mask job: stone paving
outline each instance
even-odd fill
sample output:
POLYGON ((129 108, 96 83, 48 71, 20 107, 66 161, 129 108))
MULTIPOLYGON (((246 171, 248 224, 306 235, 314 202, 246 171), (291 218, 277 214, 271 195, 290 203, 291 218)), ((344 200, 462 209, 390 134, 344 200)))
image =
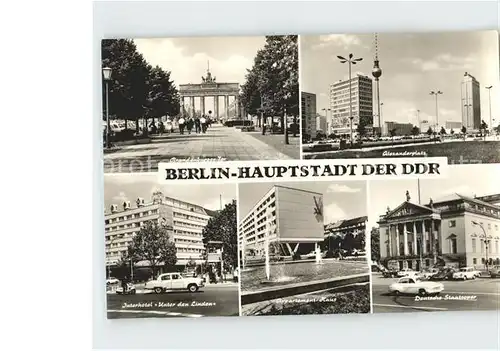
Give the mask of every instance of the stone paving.
MULTIPOLYGON (((186 134, 182 135, 178 133, 153 138, 150 144, 131 145, 121 147, 115 151, 111 151, 104 154, 104 173, 143 172, 158 171, 157 162, 170 162, 187 158, 197 160, 203 159, 224 161, 239 160, 243 161, 256 160, 282 160, 295 158, 277 150, 271 143, 266 143, 245 132, 219 125, 212 125, 205 134, 186 134)), ((297 155, 300 145, 296 143, 297 155)))

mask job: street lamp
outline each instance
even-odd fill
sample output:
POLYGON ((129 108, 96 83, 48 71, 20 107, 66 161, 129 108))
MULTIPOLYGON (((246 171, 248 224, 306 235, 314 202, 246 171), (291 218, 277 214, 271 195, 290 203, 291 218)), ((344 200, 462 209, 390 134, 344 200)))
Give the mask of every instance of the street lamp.
POLYGON ((421 129, 420 114, 420 110, 418 109, 416 110, 417 114, 417 122, 418 124, 419 134, 421 133, 421 129))
MULTIPOLYGON (((352 94, 351 73, 351 65, 353 65, 360 61, 362 61, 362 58, 353 58, 353 54, 351 52, 348 57, 348 59, 347 59, 341 56, 337 56, 341 63, 348 63, 349 81, 349 107, 350 129, 350 143, 352 146, 353 140, 353 129, 352 102, 352 94)), ((358 117, 359 115, 359 110, 358 112, 358 117)))
POLYGON ((486 87, 487 91, 488 89, 489 103, 489 113, 490 125, 490 129, 491 131, 493 127, 492 122, 491 104, 491 91, 492 85, 486 87))
POLYGON ((443 93, 443 92, 439 90, 435 91, 431 91, 430 94, 435 96, 435 100, 436 118, 436 122, 435 129, 436 127, 435 133, 437 133, 437 130, 439 126, 438 111, 438 95, 444 94, 443 93))
POLYGON ((475 221, 472 221, 472 224, 481 228, 483 232, 483 236, 481 237, 481 241, 484 241, 485 245, 486 255, 486 268, 489 273, 488 256, 488 252, 489 246, 491 239, 489 239, 487 235, 483 225, 482 224, 475 221))
POLYGON ((102 70, 105 83, 105 89, 106 111, 106 126, 107 124, 106 131, 106 148, 109 148, 110 146, 109 138, 110 132, 109 109, 108 88, 108 84, 111 79, 112 69, 108 67, 104 67, 102 70))

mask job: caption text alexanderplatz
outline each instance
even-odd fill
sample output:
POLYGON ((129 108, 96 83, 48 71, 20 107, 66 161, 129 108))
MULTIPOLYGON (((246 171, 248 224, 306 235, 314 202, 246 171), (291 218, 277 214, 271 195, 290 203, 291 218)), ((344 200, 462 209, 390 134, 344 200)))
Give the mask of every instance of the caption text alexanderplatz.
POLYGON ((440 175, 440 163, 427 162, 429 163, 405 163, 395 164, 391 163, 371 164, 324 165, 303 165, 281 166, 251 166, 229 167, 203 167, 163 168, 164 180, 201 180, 224 179, 250 179, 273 178, 296 178, 319 177, 364 176, 385 175, 389 176, 400 175, 440 175))

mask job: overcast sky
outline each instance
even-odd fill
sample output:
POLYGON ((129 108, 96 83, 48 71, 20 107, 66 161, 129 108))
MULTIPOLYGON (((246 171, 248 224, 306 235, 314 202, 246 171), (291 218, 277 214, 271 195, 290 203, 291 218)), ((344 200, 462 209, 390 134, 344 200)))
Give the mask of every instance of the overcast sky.
MULTIPOLYGON (((154 66, 158 65, 165 70, 171 71, 171 77, 178 88, 180 84, 201 83, 201 77, 206 75, 208 61, 210 65, 210 72, 217 82, 236 83, 244 84, 247 70, 252 68, 256 52, 265 45, 265 36, 259 37, 205 37, 156 39, 135 39, 138 51, 142 53, 147 62, 154 66)), ((205 98, 205 105, 207 110, 213 110, 213 98, 205 98)), ((196 109, 201 107, 197 98, 195 103, 196 109)))
MULTIPOLYGON (((461 100, 460 83, 466 71, 479 81, 481 88, 481 117, 489 124, 489 116, 488 93, 485 86, 494 85, 491 94, 493 119, 497 115, 495 125, 500 121, 499 44, 497 31, 479 32, 416 34, 379 34, 379 55, 380 66, 383 72, 380 81, 380 90, 383 121, 392 121, 417 123, 416 110, 420 109, 420 120, 435 121, 435 98, 429 95, 430 90, 440 90, 445 93, 439 96, 439 121, 461 121, 461 100)), ((341 64, 336 55, 346 56, 353 52, 355 58, 364 58, 359 64, 353 67, 353 74, 360 73, 371 77, 374 53, 374 35, 345 35, 300 36, 300 68, 301 90, 317 94, 317 111, 323 114, 322 108, 328 108, 329 84, 348 77, 348 68, 346 64, 341 64)), ((374 98, 374 111, 377 102, 374 98)))
POLYGON ((124 201, 131 201, 132 206, 135 207, 135 200, 140 197, 144 198, 145 202, 149 202, 154 191, 158 190, 162 191, 164 195, 195 204, 199 205, 211 210, 220 210, 220 195, 222 198, 222 207, 236 198, 236 184, 221 184, 216 186, 210 185, 198 185, 194 184, 186 185, 159 185, 157 181, 157 177, 156 173, 136 173, 132 175, 124 174, 119 174, 105 175, 104 180, 104 197, 105 209, 108 210, 111 204, 115 204, 120 207, 124 201))
POLYGON ((366 187, 366 183, 362 181, 332 182, 318 181, 314 182, 308 181, 302 182, 264 183, 244 184, 240 184, 238 192, 239 212, 239 219, 242 220, 252 208, 271 188, 275 184, 316 192, 323 194, 323 199, 325 224, 344 219, 348 219, 367 215, 366 187))
MULTIPOLYGON (((448 173, 448 177, 444 179, 426 179, 420 181, 421 204, 428 204, 431 197, 435 202, 454 193, 472 197, 496 194, 500 193, 500 187, 498 181, 500 178, 500 166, 493 164, 473 164, 469 165, 458 165, 449 167, 448 173)), ((376 180, 370 181, 368 193, 369 199, 369 223, 370 227, 375 225, 380 215, 385 214, 387 206, 394 209, 406 200, 406 191, 410 191, 411 202, 418 203, 418 184, 417 180, 402 180, 393 179, 389 180, 376 180)))

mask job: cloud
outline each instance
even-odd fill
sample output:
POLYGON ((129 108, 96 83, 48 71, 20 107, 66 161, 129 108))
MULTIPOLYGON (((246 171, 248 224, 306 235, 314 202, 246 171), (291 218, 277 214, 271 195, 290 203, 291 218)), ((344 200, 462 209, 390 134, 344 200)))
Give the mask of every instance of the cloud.
POLYGON ((450 194, 455 194, 455 193, 466 196, 472 196, 474 195, 474 191, 472 189, 469 185, 460 185, 450 188, 449 188, 441 192, 441 197, 448 196, 450 196, 450 194))
POLYGON ((244 57, 240 55, 233 54, 223 60, 215 58, 204 52, 199 52, 192 54, 187 54, 185 48, 179 45, 175 45, 172 39, 136 39, 135 42, 139 51, 143 54, 144 58, 153 66, 158 65, 166 70, 171 71, 171 76, 177 87, 180 84, 197 83, 201 83, 201 77, 206 73, 208 61, 210 65, 210 70, 216 77, 217 81, 244 83, 245 79, 246 69, 250 69, 253 64, 253 57, 244 57))
POLYGON ((120 193, 112 198, 112 203, 117 205, 120 206, 126 201, 130 201, 125 192, 121 191, 120 193))
MULTIPOLYGON (((203 207, 210 210, 219 210, 221 205, 220 200, 219 198, 213 198, 206 201, 202 204, 203 207)), ((223 208, 232 201, 232 199, 222 198, 222 208, 223 208)))
POLYGON ((335 203, 331 203, 331 204, 324 206, 324 222, 327 223, 331 223, 341 219, 345 219, 347 216, 346 212, 335 203))
POLYGON ((348 50, 354 46, 359 46, 366 47, 362 42, 359 37, 355 35, 341 34, 332 34, 330 35, 321 35, 319 39, 320 43, 313 46, 313 49, 322 49, 327 47, 334 46, 338 47, 344 50, 348 50))
POLYGON ((333 183, 327 188, 326 192, 329 193, 355 193, 360 192, 361 189, 359 188, 353 188, 348 186, 344 184, 333 183))
POLYGON ((414 65, 422 71, 440 71, 463 70, 468 70, 473 69, 477 59, 473 55, 469 55, 464 57, 455 56, 446 53, 440 54, 430 60, 424 60, 420 58, 405 59, 414 65))

